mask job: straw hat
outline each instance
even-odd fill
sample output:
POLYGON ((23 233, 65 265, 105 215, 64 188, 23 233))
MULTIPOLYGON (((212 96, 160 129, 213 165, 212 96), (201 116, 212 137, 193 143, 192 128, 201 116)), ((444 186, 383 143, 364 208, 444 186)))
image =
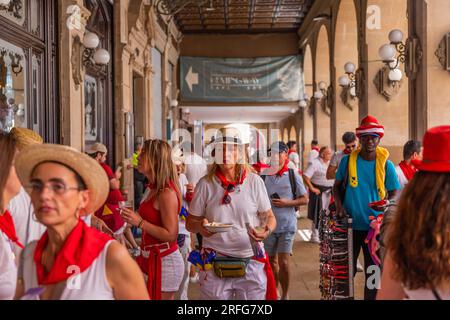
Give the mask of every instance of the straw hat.
POLYGON ((94 154, 98 152, 105 153, 107 153, 107 148, 104 144, 97 142, 93 144, 93 145, 86 149, 86 153, 90 154, 94 154))
POLYGON ((98 162, 86 155, 70 147, 66 146, 49 144, 31 146, 19 153, 15 162, 15 167, 22 185, 29 185, 31 175, 36 166, 42 163, 49 162, 57 162, 65 165, 73 170, 80 175, 90 193, 90 200, 86 208, 86 212, 90 214, 93 213, 105 203, 109 192, 109 181, 105 172, 98 162))
POLYGON ((43 142, 43 138, 37 133, 32 130, 25 128, 21 128, 13 127, 10 132, 10 133, 16 140, 17 144, 17 148, 21 151, 25 148, 32 145, 38 144, 42 144, 43 142))

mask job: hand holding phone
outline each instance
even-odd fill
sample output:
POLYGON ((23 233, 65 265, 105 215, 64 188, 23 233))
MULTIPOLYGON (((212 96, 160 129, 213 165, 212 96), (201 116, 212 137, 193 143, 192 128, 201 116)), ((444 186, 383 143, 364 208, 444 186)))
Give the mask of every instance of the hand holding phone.
POLYGON ((271 195, 270 198, 273 199, 281 199, 279 195, 277 194, 279 193, 275 193, 271 195))

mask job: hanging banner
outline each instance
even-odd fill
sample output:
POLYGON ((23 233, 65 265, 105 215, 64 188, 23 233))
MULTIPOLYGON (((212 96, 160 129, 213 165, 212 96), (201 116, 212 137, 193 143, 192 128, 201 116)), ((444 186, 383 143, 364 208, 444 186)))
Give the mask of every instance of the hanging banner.
POLYGON ((303 75, 301 68, 301 58, 298 54, 294 56, 257 58, 252 59, 188 57, 181 57, 180 69, 181 95, 181 101, 210 102, 284 102, 298 101, 300 96, 303 97, 304 88, 303 75))

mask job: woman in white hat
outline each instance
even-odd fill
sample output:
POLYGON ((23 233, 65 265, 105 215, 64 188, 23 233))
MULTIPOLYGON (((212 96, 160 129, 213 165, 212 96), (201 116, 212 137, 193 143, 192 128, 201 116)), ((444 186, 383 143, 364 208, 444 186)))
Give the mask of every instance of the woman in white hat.
POLYGON ((132 225, 142 229, 141 255, 137 259, 142 271, 148 276, 148 290, 151 300, 173 300, 182 282, 184 268, 183 259, 177 245, 178 227, 178 219, 181 208, 181 200, 180 189, 176 169, 172 159, 172 149, 167 142, 156 139, 145 141, 139 157, 139 169, 148 179, 149 185, 137 213, 126 208, 122 209, 124 220, 132 225))
POLYGON ((109 189, 107 176, 97 162, 88 156, 66 146, 45 144, 40 146, 32 146, 21 152, 16 159, 16 166, 20 179, 30 194, 35 210, 36 219, 46 226, 47 230, 39 241, 30 243, 22 253, 18 279, 17 298, 29 299, 76 300, 148 299, 144 281, 138 266, 130 256, 125 248, 107 235, 87 226, 80 218, 84 214, 96 211, 105 201, 109 189))
POLYGON ((253 173, 250 167, 245 161, 243 145, 238 137, 230 135, 226 135, 215 140, 214 149, 214 162, 210 168, 208 174, 200 180, 195 189, 194 198, 190 204, 190 213, 187 220, 187 229, 194 233, 200 233, 203 237, 202 257, 216 257, 213 263, 214 270, 205 268, 200 272, 200 284, 202 300, 228 300, 232 299, 253 300, 277 299, 272 270, 260 242, 269 236, 276 226, 275 218, 271 209, 271 204, 263 181, 257 174, 253 173), (232 224, 228 232, 216 233, 207 230, 204 225, 212 223, 232 224), (259 244, 260 257, 256 258, 251 242, 259 244), (238 272, 228 272, 234 269, 238 272))
POLYGON ((17 273, 16 258, 13 249, 17 247, 23 248, 17 236, 14 222, 11 215, 7 209, 9 202, 20 192, 21 186, 15 170, 14 163, 16 152, 16 141, 9 135, 4 133, 0 133, 0 148, 1 152, 0 163, 0 250, 0 300, 12 300, 15 294, 17 273))

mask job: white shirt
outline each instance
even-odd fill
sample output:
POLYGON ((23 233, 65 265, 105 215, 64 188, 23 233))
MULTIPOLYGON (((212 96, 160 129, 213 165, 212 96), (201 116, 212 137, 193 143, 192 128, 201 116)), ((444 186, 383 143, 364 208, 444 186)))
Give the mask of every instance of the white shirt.
POLYGON ((201 157, 195 153, 191 154, 189 154, 185 157, 184 161, 186 169, 185 175, 186 175, 188 181, 195 186, 201 178, 207 174, 207 165, 205 160, 201 157))
MULTIPOLYGON (((79 274, 77 280, 73 275, 67 282, 67 284, 61 295, 60 300, 115 300, 113 291, 108 282, 106 275, 106 263, 107 253, 109 246, 114 240, 109 240, 99 255, 86 270, 79 274)), ((34 260, 34 252, 38 241, 36 241, 29 244, 24 250, 23 263, 23 276, 25 292, 26 294, 29 289, 39 287, 37 278, 36 267, 34 260)), ((38 300, 38 297, 34 297, 34 300, 38 300)))
MULTIPOLYGON (((182 206, 186 208, 187 211, 188 209, 188 205, 185 199, 186 199, 186 195, 187 189, 185 185, 189 184, 188 180, 184 174, 180 174, 179 177, 180 189, 182 197, 182 206)), ((185 225, 186 223, 187 222, 180 217, 179 218, 178 222, 179 220, 178 226, 179 224, 179 229, 178 234, 190 235, 190 234, 186 229, 185 225)))
POLYGON ((401 168, 399 167, 401 166, 396 166, 395 168, 401 187, 401 189, 403 189, 409 181, 408 181, 401 168))
POLYGON ((298 169, 300 166, 300 158, 298 154, 299 153, 293 152, 289 154, 289 162, 288 167, 292 169, 298 169))
POLYGON ((245 258, 253 256, 253 252, 246 226, 247 221, 253 227, 259 226, 260 222, 258 216, 258 212, 266 212, 271 209, 271 205, 264 182, 259 176, 253 173, 249 173, 241 186, 235 192, 230 193, 231 199, 231 203, 223 206, 222 201, 225 191, 216 178, 211 181, 205 177, 200 180, 195 189, 195 195, 193 200, 190 204, 190 213, 194 216, 203 217, 207 218, 209 222, 228 223, 235 224, 230 231, 222 233, 217 233, 209 238, 203 238, 203 246, 234 257, 245 258))
POLYGON ((311 163, 310 163, 308 167, 304 173, 304 175, 308 177, 314 185, 324 186, 327 187, 332 187, 334 184, 334 180, 328 180, 326 177, 326 173, 328 168, 328 164, 323 162, 322 159, 318 158, 311 163))
MULTIPOLYGON (((10 201, 8 210, 10 213, 14 222, 16 233, 20 243, 21 243, 25 246, 31 242, 40 239, 46 228, 45 226, 35 220, 34 213, 34 209, 30 197, 23 187, 20 192, 20 193, 10 201)), ((18 257, 22 250, 17 246, 13 247, 14 254, 18 257)))
POLYGON ((0 300, 12 300, 14 297, 16 289, 17 277, 17 270, 15 254, 13 252, 12 248, 17 245, 11 242, 4 233, 0 230, 0 300))
POLYGON ((319 152, 316 150, 311 150, 308 156, 308 164, 309 164, 319 157, 319 152))

